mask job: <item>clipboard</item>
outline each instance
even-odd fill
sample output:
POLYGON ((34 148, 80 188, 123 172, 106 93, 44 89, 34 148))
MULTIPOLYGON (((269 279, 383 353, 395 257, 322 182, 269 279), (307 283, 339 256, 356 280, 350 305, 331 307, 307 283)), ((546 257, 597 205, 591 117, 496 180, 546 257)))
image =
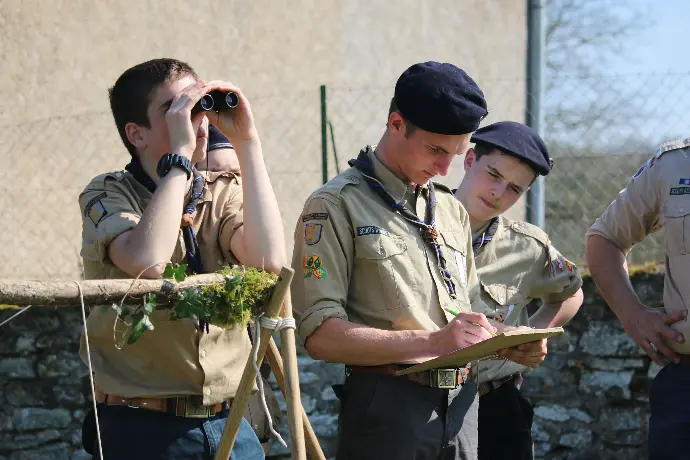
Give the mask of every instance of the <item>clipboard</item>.
POLYGON ((562 327, 553 327, 555 328, 535 329, 520 329, 501 333, 489 339, 445 355, 420 363, 408 368, 396 371, 397 376, 423 371, 440 368, 460 368, 473 361, 490 356, 503 349, 514 347, 518 345, 560 335, 565 331, 562 327))

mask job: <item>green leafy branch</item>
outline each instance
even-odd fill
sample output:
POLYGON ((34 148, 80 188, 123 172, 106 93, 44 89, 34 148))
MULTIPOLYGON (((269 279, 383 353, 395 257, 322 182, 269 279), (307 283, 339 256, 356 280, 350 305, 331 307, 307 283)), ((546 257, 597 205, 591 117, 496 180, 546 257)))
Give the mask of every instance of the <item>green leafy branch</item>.
MULTIPOLYGON (((224 275, 224 281, 185 290, 178 297, 161 304, 157 300, 155 294, 144 295, 142 304, 134 308, 115 304, 111 306, 117 313, 117 319, 124 323, 126 328, 120 341, 120 349, 125 343, 130 344, 134 343, 146 332, 155 328, 149 316, 156 310, 169 310, 169 320, 192 319, 202 323, 211 324, 228 329, 238 326, 245 328, 253 316, 259 315, 263 310, 278 279, 277 275, 254 268, 238 267, 225 267, 216 273, 224 275)), ((185 280, 187 265, 167 264, 163 277, 169 281, 178 283, 185 280)))

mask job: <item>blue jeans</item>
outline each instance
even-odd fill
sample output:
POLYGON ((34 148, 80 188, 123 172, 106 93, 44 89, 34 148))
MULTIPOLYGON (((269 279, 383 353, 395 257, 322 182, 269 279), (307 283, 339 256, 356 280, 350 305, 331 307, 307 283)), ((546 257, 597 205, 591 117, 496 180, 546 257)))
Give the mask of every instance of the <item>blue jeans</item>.
MULTIPOLYGON (((213 417, 200 419, 179 417, 165 413, 122 406, 107 406, 99 405, 99 418, 104 460, 180 459, 209 460, 213 459, 221 439, 229 411, 225 410, 213 417)), ((243 418, 231 455, 231 460, 265 460, 264 451, 257 437, 249 424, 243 418)), ((84 421, 83 432, 84 448, 92 452, 99 459, 97 440, 95 436, 95 423, 92 410, 84 421)))
POLYGON ((674 364, 668 364, 655 376, 650 389, 650 409, 651 413, 649 429, 649 460, 684 460, 690 457, 688 450, 690 445, 690 367, 674 364))

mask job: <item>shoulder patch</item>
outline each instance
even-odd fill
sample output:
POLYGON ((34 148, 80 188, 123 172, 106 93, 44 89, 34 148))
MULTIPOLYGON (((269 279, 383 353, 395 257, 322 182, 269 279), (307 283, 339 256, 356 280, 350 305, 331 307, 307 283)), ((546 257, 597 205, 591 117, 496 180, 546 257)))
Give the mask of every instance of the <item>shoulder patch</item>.
POLYGON ((539 242, 546 247, 548 247, 550 243, 550 240, 547 234, 540 228, 532 224, 525 222, 519 221, 515 221, 510 224, 510 228, 514 231, 521 234, 529 236, 535 239, 539 242))
POLYGON ((690 147, 690 137, 686 137, 688 138, 674 140, 661 144, 655 153, 655 158, 658 158, 665 153, 669 151, 686 148, 690 147))
POLYGON ((107 197, 107 193, 103 192, 90 200, 86 205, 84 209, 84 216, 89 218, 97 229, 99 223, 109 214, 102 202, 102 199, 107 197))

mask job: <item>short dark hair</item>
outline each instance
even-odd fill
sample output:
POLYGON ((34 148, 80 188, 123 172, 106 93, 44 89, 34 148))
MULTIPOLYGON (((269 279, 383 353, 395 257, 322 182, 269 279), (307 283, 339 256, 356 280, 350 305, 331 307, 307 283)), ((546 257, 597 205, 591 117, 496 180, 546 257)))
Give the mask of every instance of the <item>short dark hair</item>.
POLYGON ((389 108, 388 119, 392 113, 395 112, 399 113, 405 120, 406 125, 405 132, 405 137, 411 136, 418 128, 416 125, 404 117, 404 116, 400 111, 398 107, 396 101, 394 96, 391 100, 389 108))
POLYGON ((197 78, 195 71, 187 64, 176 59, 162 58, 148 61, 130 68, 123 73, 109 90, 109 97, 111 109, 118 131, 122 140, 132 157, 136 157, 136 147, 128 141, 125 129, 126 124, 131 122, 146 127, 150 127, 150 122, 147 111, 154 91, 167 82, 176 80, 185 76, 190 76, 197 78))
POLYGON ((498 148, 493 145, 481 142, 477 142, 473 149, 475 153, 475 159, 478 160, 482 157, 489 154, 493 153, 495 151, 499 153, 505 153, 504 151, 498 148))
POLYGON ((491 144, 483 142, 477 142, 473 149, 475 153, 475 161, 477 161, 482 157, 486 155, 491 154, 495 152, 501 154, 509 155, 514 157, 518 159, 521 163, 527 166, 535 173, 535 177, 530 184, 530 186, 539 175, 536 170, 534 166, 530 163, 522 159, 491 144))

